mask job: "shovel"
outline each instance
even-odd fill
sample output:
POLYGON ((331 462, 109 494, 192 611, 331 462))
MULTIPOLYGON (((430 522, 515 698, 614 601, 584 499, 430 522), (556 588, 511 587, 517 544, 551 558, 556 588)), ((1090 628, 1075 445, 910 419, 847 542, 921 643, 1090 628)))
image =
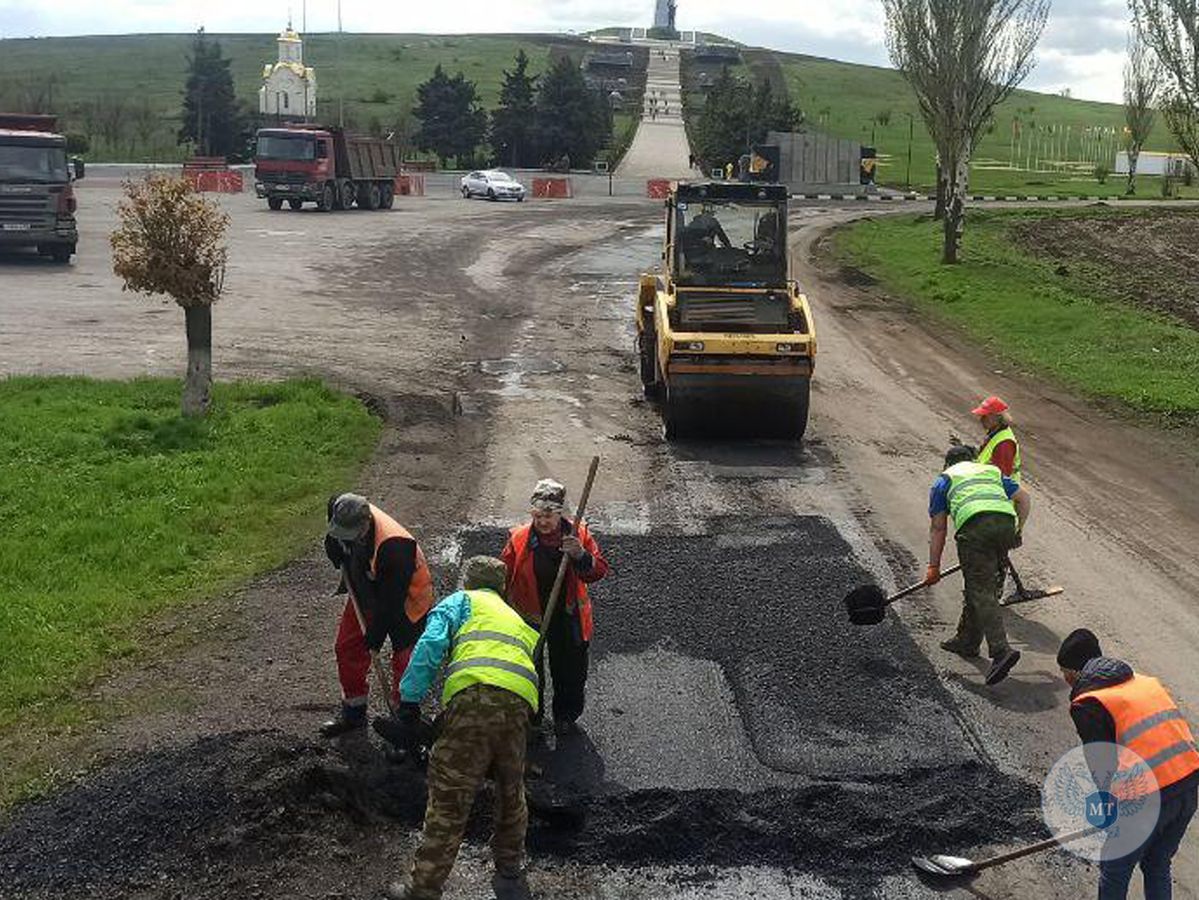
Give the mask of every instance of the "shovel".
MULTIPOLYGON (((928 586, 922 581, 899 591, 888 597, 878 585, 864 585, 854 589, 843 599, 852 624, 860 626, 876 625, 883 622, 886 606, 928 586)), ((962 569, 960 563, 942 572, 942 576, 952 574, 962 569)))
POLYGON ((1009 559, 1006 564, 1015 586, 1015 590, 1009 595, 1000 601, 1000 605, 1004 607, 1026 602, 1038 600, 1058 595, 1064 592, 1064 588, 1056 585, 1041 589, 1029 589, 1025 587, 1014 566, 1009 559))
POLYGON ((1090 835, 1102 830, 1099 826, 1092 826, 1056 837, 1049 838, 1016 850, 978 861, 947 855, 936 855, 929 857, 911 857, 912 865, 920 872, 937 877, 952 878, 961 878, 973 876, 985 869, 1004 864, 1090 835))

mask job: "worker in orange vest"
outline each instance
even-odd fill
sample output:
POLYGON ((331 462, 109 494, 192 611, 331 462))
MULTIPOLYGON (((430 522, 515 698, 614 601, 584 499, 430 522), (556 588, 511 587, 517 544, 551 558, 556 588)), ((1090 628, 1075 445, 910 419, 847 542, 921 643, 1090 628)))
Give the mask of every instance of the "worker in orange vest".
MULTIPOLYGON (((372 654, 378 653, 389 636, 392 644, 392 707, 398 702, 398 688, 413 647, 421 635, 434 598, 431 573, 421 549, 411 534, 391 517, 356 493, 345 493, 330 499, 328 506, 328 526, 325 541, 326 554, 335 567, 347 566, 353 597, 348 598, 340 619, 335 646, 342 700, 340 714, 320 727, 321 734, 331 738, 365 726, 367 717, 368 681, 372 654), (354 597, 366 622, 364 635, 354 608, 354 597)), ((344 581, 338 592, 347 590, 344 581)))
POLYGON ((1135 852, 1116 859, 1100 859, 1099 900, 1125 900, 1135 867, 1142 867, 1145 900, 1171 900, 1171 861, 1199 804, 1199 757, 1190 728, 1168 692, 1157 679, 1137 673, 1124 661, 1103 656, 1097 637, 1087 629, 1077 629, 1064 640, 1056 657, 1064 678, 1071 688, 1070 713, 1083 745, 1097 745, 1087 757, 1097 786, 1102 790, 1120 768, 1136 761, 1122 757, 1116 746, 1131 749, 1152 770, 1160 796, 1160 813, 1153 833, 1135 852))
MULTIPOLYGON (((553 690, 553 713, 555 732, 560 736, 578 733, 576 722, 584 708, 589 645, 594 627, 588 586, 607 575, 608 562, 584 523, 572 521, 565 516, 566 487, 550 478, 538 481, 530 501, 531 521, 512 529, 501 556, 507 570, 506 598, 535 627, 539 628, 564 553, 569 559, 561 597, 546 636, 553 690)), ((543 664, 539 668, 539 693, 545 692, 543 664)), ((539 707, 535 721, 540 721, 542 711, 539 707)))

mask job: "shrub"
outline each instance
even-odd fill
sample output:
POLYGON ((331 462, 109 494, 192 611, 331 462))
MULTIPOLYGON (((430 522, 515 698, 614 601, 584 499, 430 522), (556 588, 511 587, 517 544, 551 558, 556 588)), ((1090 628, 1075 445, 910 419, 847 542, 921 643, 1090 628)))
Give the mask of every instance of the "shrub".
POLYGON ((1094 168, 1094 176, 1099 184, 1106 184, 1108 176, 1111 174, 1111 168, 1105 163, 1097 163, 1094 168))

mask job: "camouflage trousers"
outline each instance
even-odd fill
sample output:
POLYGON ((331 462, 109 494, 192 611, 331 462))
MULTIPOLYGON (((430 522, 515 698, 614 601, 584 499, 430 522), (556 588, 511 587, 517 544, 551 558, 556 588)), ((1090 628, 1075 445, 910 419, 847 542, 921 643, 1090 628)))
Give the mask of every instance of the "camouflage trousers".
POLYGON ((1016 518, 998 513, 982 513, 970 519, 956 535, 957 552, 964 579, 964 602, 955 640, 966 647, 977 649, 985 636, 989 656, 994 658, 1009 650, 1002 610, 999 603, 1006 574, 1007 554, 1016 542, 1016 518))
POLYGON ((428 768, 428 800, 421 842, 414 859, 411 879, 413 900, 438 900, 452 869, 478 789, 488 776, 493 780, 495 789, 494 833, 491 844, 496 870, 503 873, 517 872, 522 866, 528 817, 524 784, 525 754, 530 707, 521 697, 509 691, 486 685, 473 685, 454 696, 442 717, 441 730, 432 751, 428 768))

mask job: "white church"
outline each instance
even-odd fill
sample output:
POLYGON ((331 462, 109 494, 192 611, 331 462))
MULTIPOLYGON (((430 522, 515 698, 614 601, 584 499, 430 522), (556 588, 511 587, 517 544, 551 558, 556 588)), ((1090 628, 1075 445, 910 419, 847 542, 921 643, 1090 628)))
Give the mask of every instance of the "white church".
POLYGON ((278 61, 264 65, 263 82, 259 92, 259 113, 281 118, 302 119, 316 118, 316 76, 313 68, 305 66, 303 62, 303 43, 301 37, 289 25, 278 37, 278 61))

